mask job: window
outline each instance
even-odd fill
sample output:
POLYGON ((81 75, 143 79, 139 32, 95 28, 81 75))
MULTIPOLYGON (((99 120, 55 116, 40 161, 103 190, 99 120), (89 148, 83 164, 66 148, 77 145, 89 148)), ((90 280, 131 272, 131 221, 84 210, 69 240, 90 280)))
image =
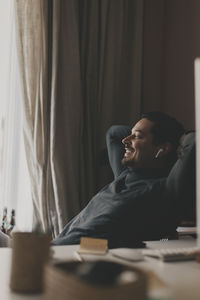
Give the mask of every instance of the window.
POLYGON ((22 120, 23 116, 22 109, 22 103, 20 95, 20 91, 19 72, 17 60, 15 33, 14 8, 14 0, 0 0, 0 16, 1 20, 0 33, 0 39, 1 43, 0 52, 0 118, 0 211, 2 219, 3 208, 7 206, 8 212, 8 218, 12 208, 16 210, 16 222, 18 230, 32 230, 32 219, 33 209, 31 199, 30 185, 23 140, 23 135, 22 120))

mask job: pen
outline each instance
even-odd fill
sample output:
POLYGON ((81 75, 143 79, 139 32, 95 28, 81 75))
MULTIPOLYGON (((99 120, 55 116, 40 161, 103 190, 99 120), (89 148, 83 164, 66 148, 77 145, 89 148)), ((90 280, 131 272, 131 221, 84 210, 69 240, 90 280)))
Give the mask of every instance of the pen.
POLYGON ((76 259, 80 262, 83 262, 84 261, 82 257, 79 253, 78 251, 74 251, 74 255, 76 259))

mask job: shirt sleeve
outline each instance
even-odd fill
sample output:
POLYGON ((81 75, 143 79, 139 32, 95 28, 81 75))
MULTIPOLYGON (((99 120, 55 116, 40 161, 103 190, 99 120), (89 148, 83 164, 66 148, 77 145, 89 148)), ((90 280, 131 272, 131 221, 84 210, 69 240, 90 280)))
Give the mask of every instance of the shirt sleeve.
POLYGON ((115 178, 115 180, 125 168, 122 164, 121 162, 124 155, 125 150, 124 146, 122 142, 122 139, 131 134, 131 128, 130 126, 116 125, 112 125, 108 130, 106 136, 106 140, 108 153, 109 161, 111 167, 115 178))
POLYGON ((180 156, 170 172, 166 181, 166 192, 169 199, 173 199, 175 205, 181 216, 182 220, 190 218, 195 219, 195 211, 196 199, 195 195, 196 187, 196 177, 195 170, 196 166, 195 159, 195 132, 191 132, 186 135, 182 142, 181 147, 180 156))

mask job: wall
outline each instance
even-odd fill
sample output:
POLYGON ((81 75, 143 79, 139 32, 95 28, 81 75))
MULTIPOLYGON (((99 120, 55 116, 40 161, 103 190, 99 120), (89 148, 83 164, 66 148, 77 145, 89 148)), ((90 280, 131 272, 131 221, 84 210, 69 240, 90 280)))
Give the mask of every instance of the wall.
POLYGON ((144 49, 143 78, 143 111, 158 110, 164 111, 172 115, 182 122, 187 129, 193 129, 195 125, 194 110, 194 61, 195 57, 200 56, 200 0, 145 0, 144 27, 144 49))

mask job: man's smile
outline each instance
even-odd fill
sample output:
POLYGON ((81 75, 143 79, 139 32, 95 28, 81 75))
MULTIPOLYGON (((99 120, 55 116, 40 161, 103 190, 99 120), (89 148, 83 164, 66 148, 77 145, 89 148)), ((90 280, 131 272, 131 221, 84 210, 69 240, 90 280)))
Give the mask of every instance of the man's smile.
POLYGON ((126 157, 127 156, 131 153, 135 152, 135 149, 130 147, 125 147, 125 152, 124 156, 126 157))

